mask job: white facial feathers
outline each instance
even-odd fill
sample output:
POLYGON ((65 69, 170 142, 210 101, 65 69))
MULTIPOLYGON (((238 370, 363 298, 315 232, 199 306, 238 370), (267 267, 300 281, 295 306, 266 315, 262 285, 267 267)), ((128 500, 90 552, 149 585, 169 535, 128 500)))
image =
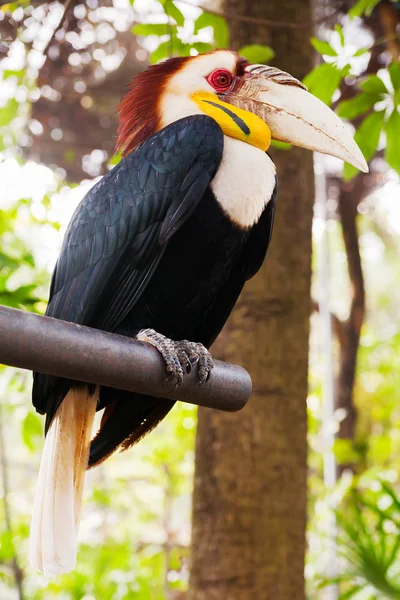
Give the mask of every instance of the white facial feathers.
POLYGON ((215 196, 228 218, 242 228, 247 229, 256 224, 267 204, 270 200, 274 191, 276 171, 274 164, 267 154, 260 149, 233 138, 225 136, 223 156, 219 170, 211 183, 211 188, 215 196))
POLYGON ((216 69, 226 69, 233 73, 236 65, 237 57, 233 52, 222 50, 215 53, 200 55, 185 63, 181 69, 171 77, 169 82, 161 97, 159 106, 161 118, 161 125, 164 127, 183 117, 198 114, 204 114, 201 110, 191 98, 192 93, 202 91, 215 93, 213 87, 207 82, 206 78, 210 73, 216 69))

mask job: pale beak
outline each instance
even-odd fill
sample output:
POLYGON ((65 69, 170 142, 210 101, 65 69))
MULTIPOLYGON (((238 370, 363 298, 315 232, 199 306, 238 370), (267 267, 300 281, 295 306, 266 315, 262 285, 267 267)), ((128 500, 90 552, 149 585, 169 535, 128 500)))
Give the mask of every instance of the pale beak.
POLYGON ((274 139, 340 158, 364 172, 368 172, 368 166, 359 148, 346 127, 336 114, 326 105, 316 97, 309 93, 303 84, 288 74, 273 67, 262 65, 250 65, 245 69, 246 73, 243 78, 237 78, 232 88, 223 94, 223 99, 232 104, 256 114, 266 122, 274 139))

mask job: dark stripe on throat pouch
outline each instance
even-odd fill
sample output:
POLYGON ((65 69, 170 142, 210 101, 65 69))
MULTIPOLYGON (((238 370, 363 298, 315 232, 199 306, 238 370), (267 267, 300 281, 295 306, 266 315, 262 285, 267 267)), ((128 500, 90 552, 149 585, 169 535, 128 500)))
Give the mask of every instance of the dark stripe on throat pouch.
POLYGON ((212 101, 208 100, 203 100, 207 103, 211 105, 220 109, 232 118, 235 123, 242 131, 245 135, 249 135, 250 134, 250 130, 247 124, 237 115, 232 111, 227 108, 212 101))

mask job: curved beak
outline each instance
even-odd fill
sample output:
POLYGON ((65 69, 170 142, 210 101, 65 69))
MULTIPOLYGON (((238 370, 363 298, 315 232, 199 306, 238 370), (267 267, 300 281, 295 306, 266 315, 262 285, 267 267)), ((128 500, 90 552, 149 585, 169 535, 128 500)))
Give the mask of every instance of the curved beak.
POLYGON ((236 79, 233 87, 222 95, 224 101, 256 114, 266 122, 271 132, 273 139, 289 143, 312 150, 337 157, 351 164, 363 172, 368 172, 368 166, 358 146, 343 123, 335 113, 320 100, 308 92, 301 82, 290 75, 273 67, 262 65, 248 65, 244 76, 236 79))

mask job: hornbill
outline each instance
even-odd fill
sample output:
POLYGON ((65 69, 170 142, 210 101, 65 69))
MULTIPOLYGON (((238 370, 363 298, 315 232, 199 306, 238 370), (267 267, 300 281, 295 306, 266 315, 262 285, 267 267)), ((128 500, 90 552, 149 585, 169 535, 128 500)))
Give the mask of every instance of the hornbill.
MULTIPOLYGON (((367 172, 367 165, 357 145, 338 117, 292 76, 269 65, 252 65, 233 51, 221 50, 192 57, 174 58, 150 67, 135 78, 121 104, 118 146, 124 158, 87 193, 72 216, 52 278, 47 315, 142 340, 155 346, 164 358, 169 378, 178 386, 186 371, 197 363, 199 382, 207 382, 213 363, 208 349, 221 331, 246 281, 255 275, 262 263, 270 241, 274 215, 277 180, 274 164, 266 152, 272 138, 336 156, 367 172)), ((39 413, 46 414, 46 436, 33 511, 30 544, 30 564, 48 576, 72 570, 76 559, 76 536, 86 467, 97 465, 117 449, 126 450, 156 426, 170 410, 175 402, 35 373, 32 402, 39 413), (95 411, 105 408, 98 433, 90 440, 95 411)))

